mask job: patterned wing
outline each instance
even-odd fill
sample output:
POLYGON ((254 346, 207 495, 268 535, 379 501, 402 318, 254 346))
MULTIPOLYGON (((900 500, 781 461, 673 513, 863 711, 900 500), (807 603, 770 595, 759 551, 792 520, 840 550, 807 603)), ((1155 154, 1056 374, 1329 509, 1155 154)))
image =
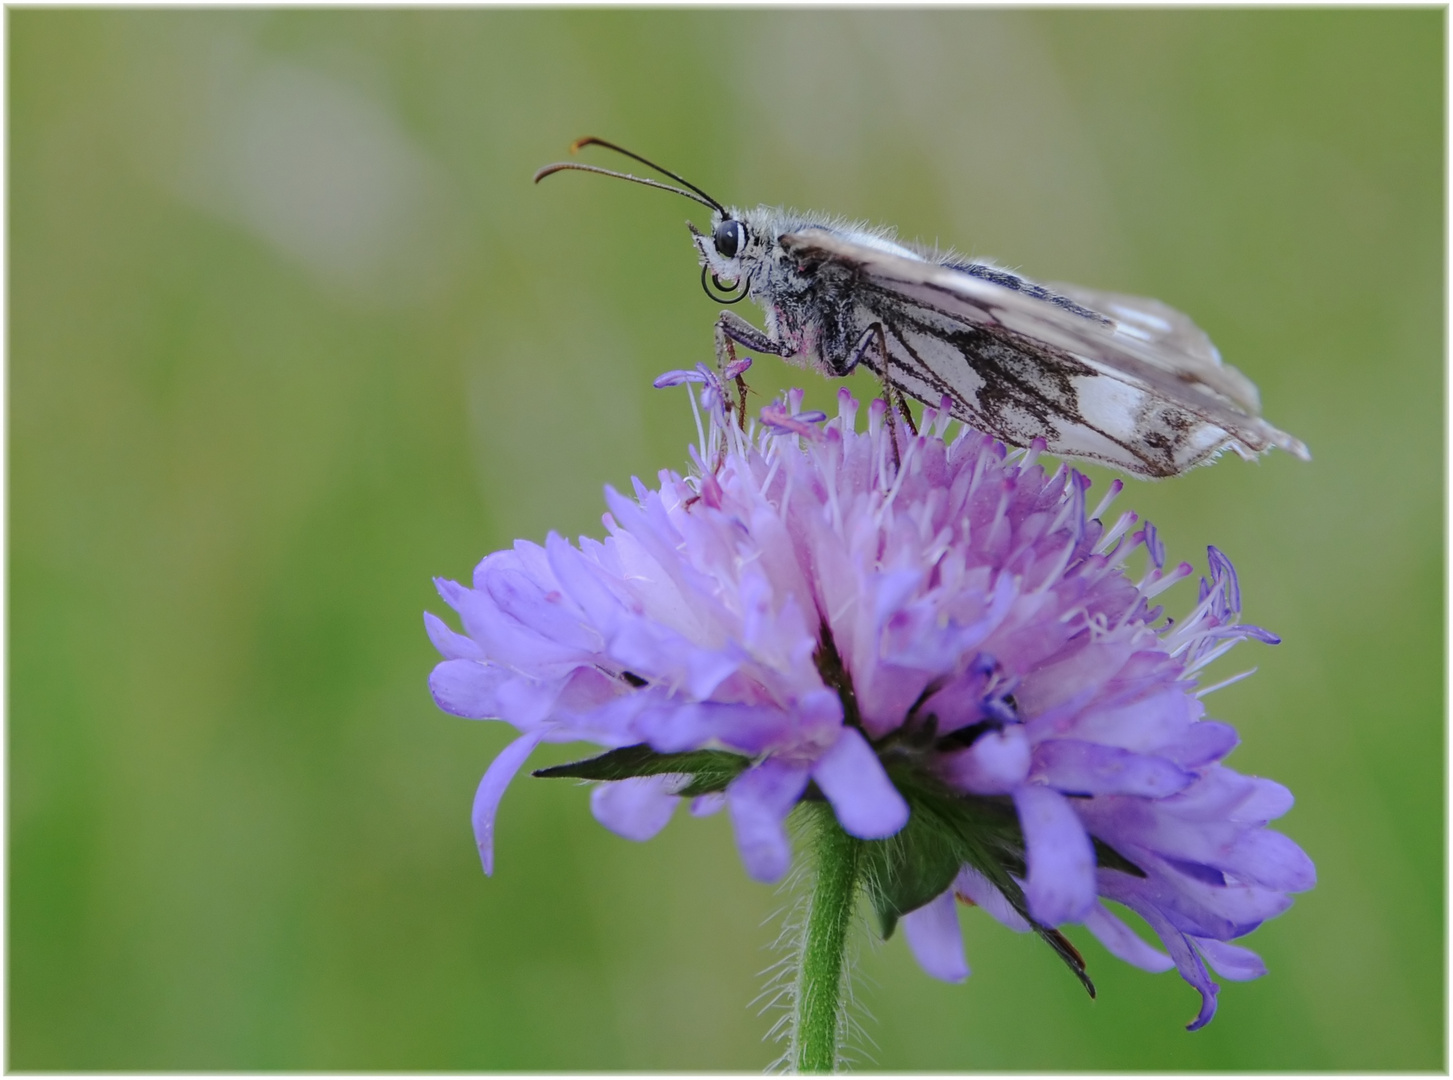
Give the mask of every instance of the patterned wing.
POLYGON ((1177 475, 1230 449, 1249 459, 1275 446, 1308 459, 1304 444, 1261 419, 1256 388, 1239 371, 1223 363, 1207 336, 1184 315, 1157 301, 1066 286, 1045 287, 982 264, 955 266, 900 257, 815 228, 780 237, 784 251, 804 264, 831 264, 850 277, 855 323, 882 322, 890 359, 887 378, 912 398, 936 404, 945 393, 954 403, 955 416, 1016 446, 1043 437, 1052 453, 1104 462, 1148 478, 1177 475))

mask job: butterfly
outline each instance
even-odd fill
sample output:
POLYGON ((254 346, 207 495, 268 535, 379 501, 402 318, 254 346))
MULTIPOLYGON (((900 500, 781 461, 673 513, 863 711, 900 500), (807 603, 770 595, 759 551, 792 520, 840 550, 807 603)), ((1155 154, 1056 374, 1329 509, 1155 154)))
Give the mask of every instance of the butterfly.
POLYGON ((880 377, 890 398, 909 398, 935 406, 947 398, 953 417, 1012 446, 1027 447, 1039 439, 1052 455, 1100 462, 1146 478, 1174 477, 1229 450, 1248 460, 1274 447, 1309 461, 1306 445, 1262 419, 1257 387, 1224 361, 1208 336, 1185 315, 1159 301, 1063 284, 1042 285, 996 265, 899 243, 890 232, 832 218, 767 207, 730 209, 687 180, 616 144, 587 136, 570 148, 597 145, 625 155, 684 186, 680 187, 579 162, 558 162, 538 170, 535 181, 564 170, 595 172, 674 192, 707 206, 712 212, 708 233, 688 222, 708 296, 729 305, 750 297, 765 312, 765 330, 724 309, 715 326, 718 360, 725 371, 737 347, 776 356, 831 377, 845 377, 861 365, 880 377))

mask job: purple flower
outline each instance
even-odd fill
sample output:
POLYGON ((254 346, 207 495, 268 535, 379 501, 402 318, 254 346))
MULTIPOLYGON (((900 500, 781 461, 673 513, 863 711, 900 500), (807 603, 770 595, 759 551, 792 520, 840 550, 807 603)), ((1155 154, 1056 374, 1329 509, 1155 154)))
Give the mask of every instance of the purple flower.
POLYGON ((664 376, 657 384, 700 383, 705 423, 691 476, 662 472, 657 490, 636 482, 633 499, 607 488, 606 540, 520 542, 481 561, 469 587, 440 579, 438 589, 463 622, 463 635, 426 614, 428 633, 444 657, 429 680, 437 704, 456 716, 505 719, 521 733, 488 769, 475 797, 474 826, 486 873, 491 872, 494 814, 506 785, 539 742, 591 741, 607 753, 539 774, 600 780, 590 801, 597 820, 620 835, 643 841, 665 827, 681 800, 701 815, 726 807, 747 873, 762 882, 780 879, 792 861, 785 819, 801 800, 826 800, 844 831, 865 841, 866 887, 885 936, 901 919, 910 948, 928 973, 954 982, 967 976, 954 901, 973 903, 1015 930, 1039 932, 1083 979, 1083 961, 1055 927, 1080 922, 1118 958, 1155 972, 1175 967, 1203 996, 1192 1030, 1211 1020, 1218 990, 1205 965, 1234 981, 1264 973, 1256 954, 1227 942, 1249 932, 1315 883, 1312 863, 1292 841, 1264 826, 1292 805, 1285 787, 1220 765, 1238 741, 1231 726, 1204 718, 1197 673, 1244 638, 1276 643, 1269 632, 1239 623, 1240 594, 1233 566, 1213 547, 1195 608, 1178 622, 1164 616, 1154 597, 1193 571, 1186 562, 1167 570, 1157 532, 1128 513, 1101 524, 1120 482, 1087 514, 1088 479, 1063 465, 1048 474, 1034 448, 1017 453, 970 429, 946 442, 947 409, 926 411, 923 435, 894 437, 881 401, 871 403, 866 431, 857 431, 858 402, 840 390, 836 419, 801 411, 801 392, 767 407, 751 433, 732 424, 727 386, 704 368, 664 376), (1145 919, 1170 956, 1144 942, 1102 902, 1118 901, 1145 919), (1124 565, 1142 547, 1148 569, 1137 582, 1124 565))

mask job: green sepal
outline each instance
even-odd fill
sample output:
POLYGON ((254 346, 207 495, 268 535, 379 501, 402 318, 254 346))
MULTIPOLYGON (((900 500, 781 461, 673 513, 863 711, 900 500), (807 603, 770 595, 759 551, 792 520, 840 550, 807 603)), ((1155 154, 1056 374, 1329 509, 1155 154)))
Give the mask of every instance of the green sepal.
POLYGON ((534 777, 615 781, 636 777, 679 773, 691 777, 687 785, 676 793, 682 796, 691 797, 722 791, 750 765, 750 758, 721 750, 703 750, 675 753, 658 753, 645 743, 609 750, 599 756, 533 771, 534 777))
POLYGON ((925 905, 944 892, 952 883, 966 859, 965 846, 954 827, 942 818, 935 800, 922 798, 904 791, 910 806, 909 822, 897 834, 882 840, 865 842, 863 852, 863 880, 878 923, 880 934, 886 940, 892 936, 901 917, 925 905))
MULTIPOLYGON (((962 865, 971 866, 996 886, 1019 915, 1051 947, 1094 998, 1095 990, 1078 950, 1056 929, 1041 924, 1030 915, 1026 898, 1016 879, 1026 876, 1024 839, 1011 798, 960 795, 913 769, 907 762, 885 762, 895 785, 910 805, 909 823, 891 838, 864 843, 864 884, 884 939, 892 934, 900 918, 933 900, 950 886, 962 865)), ((1107 844, 1093 840, 1098 864, 1143 877, 1144 873, 1107 844)))

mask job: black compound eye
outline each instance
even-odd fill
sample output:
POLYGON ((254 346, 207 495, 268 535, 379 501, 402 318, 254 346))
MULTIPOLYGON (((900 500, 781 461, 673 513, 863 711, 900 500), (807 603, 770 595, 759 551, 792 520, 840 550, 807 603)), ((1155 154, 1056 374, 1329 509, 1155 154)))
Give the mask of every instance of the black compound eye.
POLYGON ((741 222, 733 219, 725 219, 714 229, 713 240, 716 249, 723 258, 734 258, 745 244, 745 230, 741 222))

